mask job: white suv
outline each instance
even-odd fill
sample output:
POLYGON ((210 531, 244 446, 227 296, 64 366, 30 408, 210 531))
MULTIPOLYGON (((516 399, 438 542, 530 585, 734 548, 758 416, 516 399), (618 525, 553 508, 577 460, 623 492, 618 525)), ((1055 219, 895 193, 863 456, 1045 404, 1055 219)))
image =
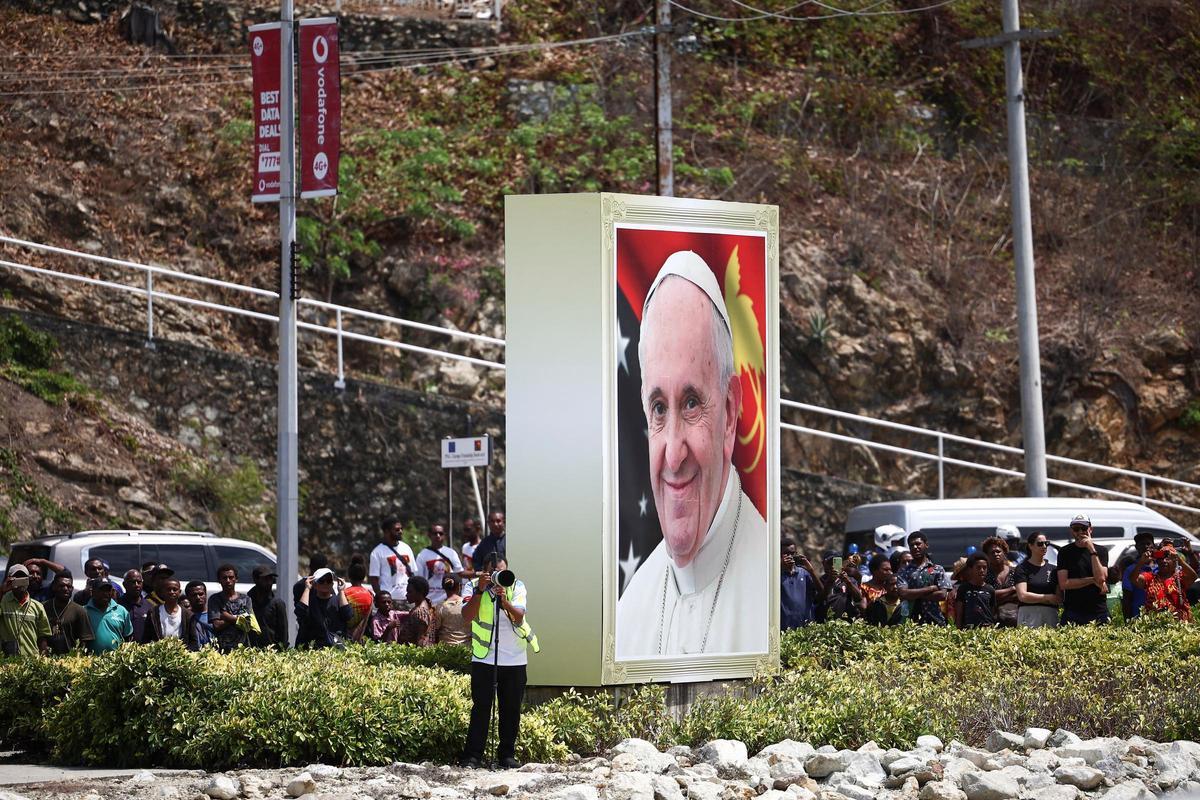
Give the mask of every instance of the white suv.
POLYGON ((217 567, 228 562, 238 569, 238 591, 248 591, 253 585, 251 574, 254 567, 265 564, 275 568, 276 556, 260 545, 242 540, 218 537, 212 533, 198 532, 139 530, 98 530, 46 537, 13 544, 8 560, 11 565, 32 558, 43 558, 62 565, 71 571, 77 589, 83 588, 86 581, 84 565, 89 559, 98 558, 108 564, 110 576, 119 583, 130 568, 140 569, 144 563, 165 564, 175 571, 175 576, 183 586, 194 580, 205 581, 210 595, 220 591, 216 578, 217 567))

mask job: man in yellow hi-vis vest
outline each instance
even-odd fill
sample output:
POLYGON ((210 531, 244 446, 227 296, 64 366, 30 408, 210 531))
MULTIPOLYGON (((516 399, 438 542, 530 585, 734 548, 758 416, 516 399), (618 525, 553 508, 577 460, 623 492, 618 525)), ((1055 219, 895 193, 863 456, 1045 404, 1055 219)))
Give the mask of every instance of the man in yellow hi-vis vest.
POLYGON ((463 617, 470 624, 472 653, 471 676, 472 709, 466 743, 460 764, 469 767, 480 767, 483 761, 494 695, 497 702, 499 715, 497 759, 501 769, 521 766, 514 756, 526 681, 527 648, 539 649, 536 637, 525 620, 527 597, 525 585, 519 579, 506 589, 495 582, 496 576, 508 568, 503 558, 489 557, 473 587, 473 593, 463 609, 463 617))

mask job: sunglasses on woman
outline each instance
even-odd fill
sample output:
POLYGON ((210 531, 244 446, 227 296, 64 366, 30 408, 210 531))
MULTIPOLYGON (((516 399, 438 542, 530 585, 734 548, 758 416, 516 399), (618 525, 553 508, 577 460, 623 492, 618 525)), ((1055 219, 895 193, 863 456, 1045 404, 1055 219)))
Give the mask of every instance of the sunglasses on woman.
POLYGON ((1037 541, 1033 543, 1033 546, 1044 547, 1048 546, 1048 541, 1037 541))

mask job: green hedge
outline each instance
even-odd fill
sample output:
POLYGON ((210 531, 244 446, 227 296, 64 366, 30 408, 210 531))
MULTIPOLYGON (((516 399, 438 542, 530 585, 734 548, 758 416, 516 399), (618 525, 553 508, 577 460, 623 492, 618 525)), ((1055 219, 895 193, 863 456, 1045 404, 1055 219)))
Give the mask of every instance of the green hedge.
POLYGON ((911 747, 924 732, 980 744, 993 728, 1020 731, 1029 726, 1062 727, 1086 736, 1139 734, 1157 740, 1200 739, 1200 704, 1194 703, 1194 686, 1200 673, 1200 629, 1159 617, 1142 619, 1129 626, 971 631, 915 626, 885 629, 858 624, 835 623, 788 632, 782 642, 783 675, 755 686, 755 698, 723 697, 697 705, 675 733, 679 741, 695 744, 718 736, 741 739, 752 749, 786 738, 852 748, 872 739, 884 746, 911 747))
MULTIPOLYGON (((910 626, 888 629, 841 623, 808 627, 782 636, 782 673, 696 704, 682 722, 669 719, 661 686, 623 690, 615 707, 609 694, 570 692, 524 713, 519 755, 527 760, 552 761, 602 751, 628 735, 646 738, 664 747, 679 743, 697 745, 713 738, 740 738, 753 750, 785 738, 852 748, 872 739, 884 746, 909 747, 924 732, 980 744, 992 728, 1064 727, 1086 736, 1139 734, 1159 740, 1200 739, 1200 704, 1193 702, 1193 685, 1200 670, 1200 628, 1151 618, 1123 627, 969 631, 910 626)), ((465 734, 470 707, 465 649, 364 645, 336 651, 189 653, 173 641, 143 647, 127 646, 107 656, 0 660, 0 743, 46 755, 58 762, 121 766, 148 765, 214 769, 311 763, 371 764, 456 758, 465 734)))

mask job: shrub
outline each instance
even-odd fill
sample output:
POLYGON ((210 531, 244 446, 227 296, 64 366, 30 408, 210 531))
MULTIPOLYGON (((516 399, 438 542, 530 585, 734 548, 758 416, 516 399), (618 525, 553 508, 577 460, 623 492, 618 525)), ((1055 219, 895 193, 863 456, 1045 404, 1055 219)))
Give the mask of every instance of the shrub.
POLYGON ((53 369, 57 361, 58 342, 49 334, 34 330, 18 317, 11 315, 0 317, 0 376, 7 378, 32 394, 53 405, 58 405, 67 400, 81 399, 90 393, 87 387, 69 374, 53 369))
MULTIPOLYGON (((980 744, 993 728, 1064 727, 1085 736, 1140 734, 1159 741, 1200 738, 1200 708, 1190 698, 1191 679, 1200 663, 1200 631, 1153 614, 1125 627, 967 631, 911 626, 891 630, 836 622, 786 633, 782 641, 782 673, 698 702, 680 723, 669 719, 662 686, 637 687, 615 693, 572 691, 523 713, 519 757, 554 762, 571 753, 600 753, 627 736, 646 738, 662 747, 726 737, 744 741, 752 751, 785 738, 852 748, 872 739, 884 747, 909 747, 924 733, 980 744)), ((316 761, 350 765, 453 759, 461 747, 471 708, 465 649, 356 645, 341 651, 239 651, 225 657, 213 651, 191 653, 170 641, 142 647, 125 646, 109 656, 0 660, 0 728, 9 732, 3 742, 50 754, 58 762, 124 766, 147 765, 225 769, 241 766, 300 765, 316 761)))

